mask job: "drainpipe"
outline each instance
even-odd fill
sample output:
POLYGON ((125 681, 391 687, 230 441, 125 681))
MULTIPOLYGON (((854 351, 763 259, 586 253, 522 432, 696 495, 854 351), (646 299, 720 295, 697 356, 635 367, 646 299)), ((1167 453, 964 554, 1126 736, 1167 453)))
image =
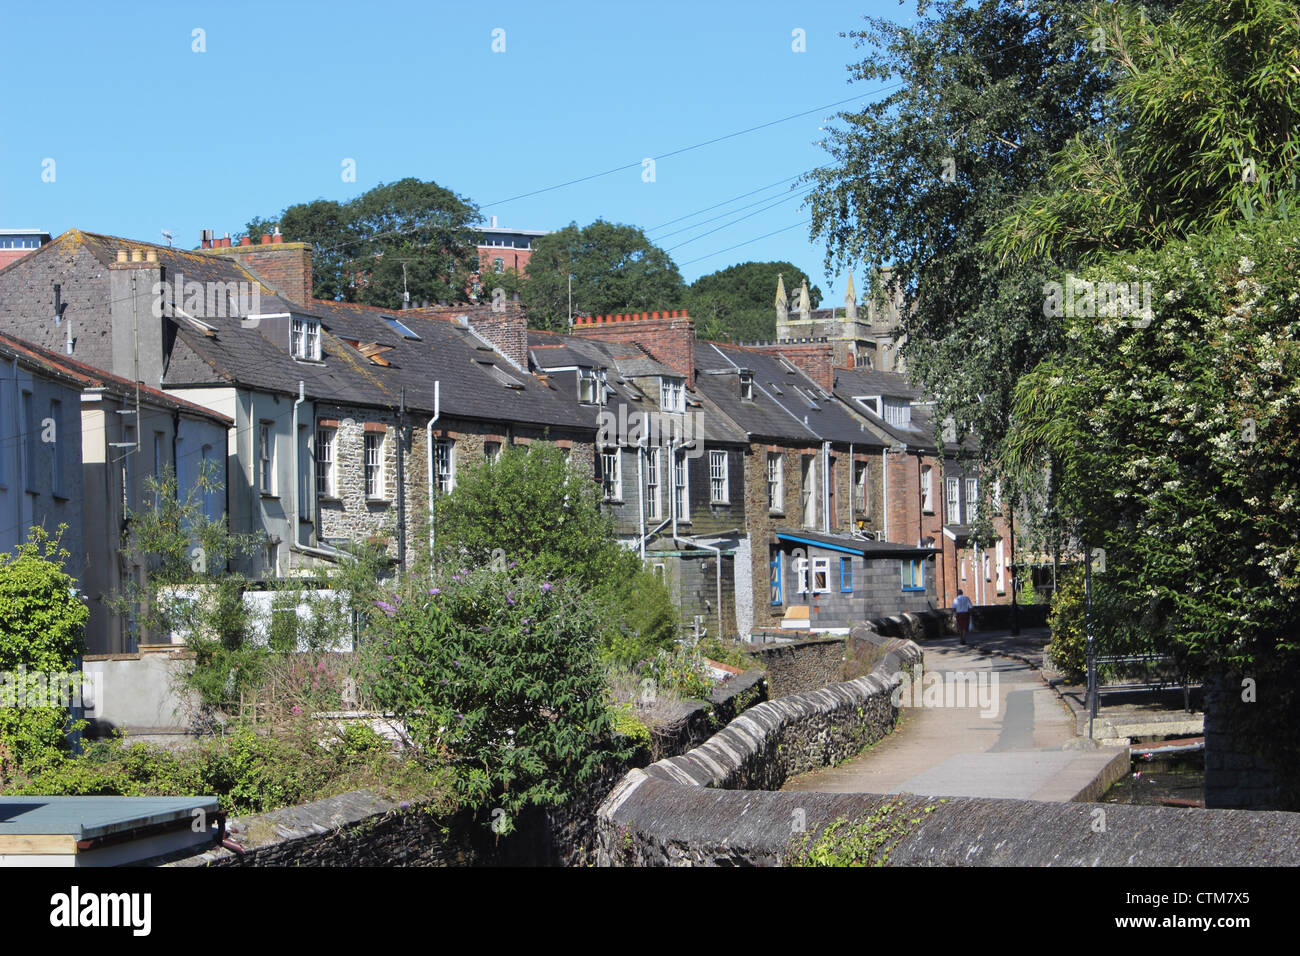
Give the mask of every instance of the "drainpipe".
POLYGON ((671 508, 671 514, 672 534, 675 541, 678 536, 678 517, 676 505, 676 439, 670 438, 668 445, 668 462, 669 492, 671 508))
POLYGON ((822 446, 823 472, 822 476, 823 504, 823 531, 829 534, 831 527, 830 502, 830 481, 829 464, 830 442, 823 442, 822 446))
POLYGON ((646 536, 646 525, 643 472, 643 464, 644 434, 638 438, 636 448, 639 526, 640 536, 640 556, 643 566, 646 556, 645 546, 646 536))
POLYGON ((291 536, 291 547, 295 548, 300 544, 299 529, 301 502, 301 488, 299 435, 299 408, 305 401, 305 389, 304 382, 300 379, 298 397, 294 403, 292 413, 291 440, 294 484, 292 495, 293 506, 292 511, 290 532, 291 536))
POLYGON ((883 519, 883 540, 889 541, 889 517, 888 494, 888 453, 889 449, 887 445, 882 451, 882 465, 883 519))
POLYGON ((300 542, 301 494, 302 485, 300 467, 299 416, 298 408, 305 402, 305 390, 304 381, 299 381, 299 396, 293 405, 292 424, 292 453, 294 486, 292 493, 291 538, 290 551, 323 558, 337 560, 342 554, 332 547, 321 547, 305 545, 300 542))
POLYGON ((440 380, 434 382, 434 411, 426 426, 426 445, 428 478, 429 542, 430 562, 432 567, 434 547, 434 509, 435 465, 433 439, 433 427, 440 417, 440 380))
POLYGON ((400 574, 404 575, 406 571, 406 526, 404 453, 403 444, 405 436, 405 386, 400 389, 400 400, 397 431, 396 451, 398 508, 397 529, 399 557, 398 562, 400 574))

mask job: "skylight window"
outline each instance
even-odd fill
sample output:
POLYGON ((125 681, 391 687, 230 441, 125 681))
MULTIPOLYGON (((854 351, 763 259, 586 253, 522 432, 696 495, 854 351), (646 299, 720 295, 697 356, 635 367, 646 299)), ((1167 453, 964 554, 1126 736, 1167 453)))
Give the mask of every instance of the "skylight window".
POLYGON ((385 316, 384 320, 392 329, 400 334, 405 338, 417 341, 421 340, 419 336, 413 332, 410 328, 394 317, 385 316))

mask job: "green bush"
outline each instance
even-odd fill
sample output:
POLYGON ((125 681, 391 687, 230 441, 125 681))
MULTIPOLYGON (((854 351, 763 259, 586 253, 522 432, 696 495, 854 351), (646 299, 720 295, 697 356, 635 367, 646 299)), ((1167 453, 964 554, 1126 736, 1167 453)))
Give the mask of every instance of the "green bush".
POLYGON ((638 670, 642 677, 651 679, 658 690, 664 690, 690 699, 707 699, 713 687, 713 680, 698 647, 684 643, 675 645, 671 648, 661 649, 639 666, 638 670))
POLYGON ((378 707, 398 714, 427 759, 451 758, 459 799, 470 806, 502 808, 506 814, 498 832, 509 832, 514 817, 527 805, 557 805, 567 800, 576 786, 594 776, 609 758, 626 756, 625 748, 614 739, 612 716, 607 708, 599 648, 608 625, 602 612, 575 586, 483 569, 438 576, 435 587, 408 585, 405 593, 377 603, 382 615, 372 625, 373 638, 367 642, 367 693, 378 707))
POLYGON ((49 700, 47 693, 52 675, 73 675, 72 683, 79 686, 78 654, 84 653, 84 629, 90 612, 76 595, 77 583, 63 568, 69 553, 59 546, 63 525, 53 539, 41 528, 32 528, 27 539, 10 553, 0 553, 0 766, 0 783, 4 780, 7 762, 20 770, 52 760, 66 748, 69 726, 67 710, 57 706, 15 706, 39 693, 41 700, 49 700))

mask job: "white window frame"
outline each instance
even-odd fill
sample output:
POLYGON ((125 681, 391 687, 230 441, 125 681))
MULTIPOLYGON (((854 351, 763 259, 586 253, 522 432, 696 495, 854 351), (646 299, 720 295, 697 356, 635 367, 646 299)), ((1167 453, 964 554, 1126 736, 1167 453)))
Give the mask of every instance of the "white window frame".
POLYGON ((742 401, 754 401, 755 373, 751 370, 742 369, 739 373, 739 385, 740 397, 742 401))
POLYGON ((581 404, 601 404, 600 397, 599 379, 594 369, 578 369, 578 399, 581 404))
POLYGON ((602 491, 602 499, 606 501, 622 502, 621 450, 617 447, 603 449, 600 452, 602 491))
POLYGON ((332 427, 318 427, 316 434, 316 468, 317 496, 323 498, 337 498, 337 429, 332 427))
POLYGON ((674 452, 673 483, 673 492, 678 522, 690 522, 689 497, 689 460, 685 449, 674 452))
POLYGON ((967 522, 970 523, 977 519, 978 515, 978 480, 975 478, 966 478, 965 482, 967 517, 967 522))
POLYGON ((259 491, 262 496, 275 497, 274 437, 273 422, 262 419, 259 423, 258 458, 258 477, 259 491))
POLYGON ((321 327, 320 322, 312 319, 293 317, 291 321, 291 350, 294 358, 299 360, 314 361, 321 361, 321 327))
POLYGON ((363 473, 364 491, 366 499, 372 501, 385 500, 386 487, 385 474, 385 442, 386 432, 364 432, 363 439, 363 473))
POLYGON ((662 515, 660 487, 662 474, 661 468, 660 447, 651 447, 646 450, 646 485, 645 489, 647 518, 651 520, 660 520, 662 515))
POLYGON ((830 558, 812 558, 811 563, 811 569, 810 586, 812 593, 830 593, 831 589, 830 578, 830 558))
POLYGON ((709 455, 710 481, 710 500, 712 504, 729 504, 729 489, 728 456, 726 450, 710 450, 709 455))
POLYGON ((784 512, 784 459, 781 453, 768 452, 767 461, 767 477, 769 501, 768 512, 784 512))
POLYGON ((666 412, 685 412, 685 385, 684 380, 664 376, 660 378, 660 405, 662 410, 666 412))
POLYGON ((1005 542, 1000 538, 996 543, 996 590, 998 594, 1006 594, 1006 563, 1005 542))
POLYGON ((961 479, 954 477, 947 477, 945 481, 946 498, 945 503, 947 524, 958 526, 961 522, 961 479))
POLYGON ((450 494, 455 489, 455 443, 453 439, 437 439, 435 443, 435 480, 438 494, 450 494))
POLYGON ((503 448, 502 443, 497 441, 486 441, 483 447, 485 462, 490 465, 495 465, 500 459, 503 448))
POLYGON ((922 465, 920 474, 922 511, 926 514, 933 514, 933 467, 928 465, 922 465))
POLYGON ((869 467, 867 462, 854 462, 854 507, 857 512, 869 513, 867 489, 867 478, 869 467))
POLYGON ((816 528, 818 512, 817 459, 816 455, 804 455, 801 464, 801 487, 800 491, 801 519, 805 528, 816 528))

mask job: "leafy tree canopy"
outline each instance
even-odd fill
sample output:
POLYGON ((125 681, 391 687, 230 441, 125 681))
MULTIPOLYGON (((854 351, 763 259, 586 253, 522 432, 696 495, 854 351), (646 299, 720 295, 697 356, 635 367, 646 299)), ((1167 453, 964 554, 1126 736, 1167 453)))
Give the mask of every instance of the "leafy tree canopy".
POLYGON ((701 338, 741 342, 773 339, 776 333, 775 300, 778 276, 782 277, 791 302, 802 282, 809 282, 809 296, 812 307, 817 308, 821 300, 822 292, 800 268, 786 261, 740 263, 699 278, 690 286, 690 310, 701 338))
POLYGON ((1074 3, 1051 0, 1024 5, 1009 0, 947 1, 920 5, 919 22, 912 26, 867 17, 867 29, 848 34, 868 51, 865 59, 849 67, 851 78, 862 83, 901 83, 901 88, 855 112, 844 112, 825 142, 833 160, 810 174, 813 235, 826 239, 828 267, 892 263, 894 280, 905 294, 903 355, 915 380, 939 401, 938 421, 951 415, 962 432, 972 425, 986 454, 993 455, 1007 429, 1015 380, 1060 344, 1060 324, 1044 317, 1041 304, 1045 265, 1031 261, 1002 266, 980 244, 1013 200, 1046 178, 1051 157, 1098 116, 1107 74, 1088 46, 1074 3))
POLYGON ((277 224, 287 240, 313 243, 313 296, 394 308, 401 306, 404 284, 413 301, 448 302, 464 300, 470 274, 478 269, 476 224, 481 220, 477 207, 467 199, 434 183, 409 177, 390 184, 382 184, 344 203, 322 199, 290 206, 275 220, 256 218, 247 224, 248 234, 256 236, 269 231, 277 224))
MULTIPOLYGON (((686 305, 687 288, 670 255, 650 242, 639 227, 615 224, 600 219, 582 228, 575 223, 536 239, 520 294, 533 327, 562 331, 567 329, 570 274, 574 314, 603 314, 630 311, 677 309, 686 305)), ((494 276, 483 276, 484 287, 491 288, 494 276)))

